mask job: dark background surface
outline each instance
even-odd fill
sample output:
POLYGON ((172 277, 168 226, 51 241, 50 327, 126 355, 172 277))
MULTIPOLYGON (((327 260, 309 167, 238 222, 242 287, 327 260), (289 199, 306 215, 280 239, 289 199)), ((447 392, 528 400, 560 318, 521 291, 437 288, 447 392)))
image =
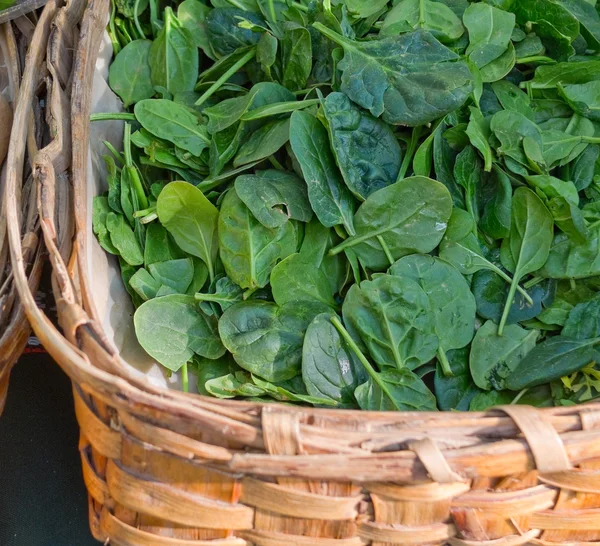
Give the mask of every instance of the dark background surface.
POLYGON ((78 428, 74 414, 70 380, 46 353, 30 352, 22 357, 11 373, 6 408, 0 419, 0 546, 99 546, 89 532, 87 513, 87 496, 83 482, 78 447, 78 428))

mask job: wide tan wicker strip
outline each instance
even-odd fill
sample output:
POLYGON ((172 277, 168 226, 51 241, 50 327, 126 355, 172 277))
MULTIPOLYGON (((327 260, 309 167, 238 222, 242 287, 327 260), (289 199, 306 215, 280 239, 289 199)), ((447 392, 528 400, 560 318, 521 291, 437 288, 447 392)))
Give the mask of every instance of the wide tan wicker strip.
MULTIPOLYGON (((88 489, 91 531, 100 541, 120 546, 333 546, 445 544, 460 546, 582 545, 600 543, 600 405, 545 409, 503 407, 486 413, 365 413, 214 400, 156 388, 131 371, 104 333, 96 313, 86 267, 88 248, 86 169, 92 72, 108 7, 108 0, 90 0, 83 15, 74 64, 72 95, 72 180, 74 185, 75 239, 72 253, 61 234, 68 232, 68 219, 60 213, 61 186, 68 181, 57 162, 39 163, 40 207, 44 235, 53 263, 55 291, 64 335, 59 333, 36 305, 26 281, 21 241, 16 229, 9 229, 16 284, 32 323, 41 340, 72 379, 77 417, 81 428, 80 448, 84 479, 88 489)), ((37 32, 45 33, 50 21, 69 21, 73 30, 85 4, 83 0, 50 0, 37 32)), ((15 191, 17 175, 9 177, 9 217, 15 218, 21 197, 15 191)), ((26 143, 26 131, 16 129, 11 147, 15 164, 26 143)), ((27 66, 23 99, 30 102, 34 88, 33 70, 27 66)), ((27 108, 20 104, 15 116, 23 122, 27 108)), ((43 55, 33 51, 31 63, 37 67, 43 55)), ((62 33, 63 45, 74 36, 62 33)), ((57 66, 57 81, 64 81, 57 66)))

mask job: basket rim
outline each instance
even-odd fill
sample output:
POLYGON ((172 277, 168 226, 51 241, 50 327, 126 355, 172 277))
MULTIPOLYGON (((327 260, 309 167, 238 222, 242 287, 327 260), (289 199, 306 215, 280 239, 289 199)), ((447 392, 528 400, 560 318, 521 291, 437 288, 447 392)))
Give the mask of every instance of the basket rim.
MULTIPOLYGON (((566 470, 574 462, 600 455, 600 403, 538 409, 525 406, 497 407, 484 412, 381 412, 289 406, 277 403, 224 400, 157 387, 137 376, 106 338, 95 313, 85 267, 87 231, 85 215, 87 162, 91 100, 90 88, 109 3, 105 0, 90 0, 83 17, 73 76, 71 129, 73 158, 72 163, 76 228, 73 249, 66 264, 57 248, 52 201, 53 191, 41 191, 40 211, 43 234, 53 268, 55 294, 63 335, 37 306, 26 281, 20 239, 14 226, 19 198, 16 188, 22 169, 22 154, 25 146, 27 105, 33 97, 36 67, 43 57, 43 47, 31 50, 22 85, 22 97, 18 104, 10 144, 7 210, 10 246, 16 283, 27 315, 40 340, 82 393, 92 395, 109 406, 140 418, 142 425, 153 426, 158 436, 169 433, 187 440, 207 431, 245 448, 255 449, 254 453, 233 453, 231 459, 217 466, 227 472, 313 477, 320 463, 328 462, 327 477, 347 478, 348 464, 362 481, 385 479, 426 479, 430 476, 441 482, 459 479, 443 457, 447 457, 467 475, 475 477, 482 464, 474 459, 483 450, 499 464, 506 457, 525 470, 536 468, 550 472, 566 470), (321 450, 305 455, 263 455, 269 448, 269 435, 286 421, 296 437, 319 445, 321 450), (376 439, 369 452, 356 437, 356 445, 340 444, 327 428, 340 428, 376 439), (384 442, 381 437, 392 432, 400 439, 384 442), (431 432, 436 427, 442 431, 446 441, 431 432), (363 472, 362 466, 368 460, 375 463, 363 472)), ((33 36, 41 42, 48 34, 52 19, 62 0, 49 0, 33 36)), ((36 160, 38 183, 51 190, 55 180, 52 163, 39 156, 36 160)), ((111 424, 98 421, 110 434, 111 424)))

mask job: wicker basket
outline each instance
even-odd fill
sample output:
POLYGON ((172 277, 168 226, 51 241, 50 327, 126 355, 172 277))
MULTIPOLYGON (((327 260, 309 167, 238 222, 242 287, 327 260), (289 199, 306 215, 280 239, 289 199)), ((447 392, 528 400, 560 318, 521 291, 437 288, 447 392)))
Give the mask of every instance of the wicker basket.
MULTIPOLYGON (((36 334, 73 381, 76 414, 81 428, 80 447, 92 532, 100 541, 121 546, 269 546, 450 545, 600 544, 600 405, 539 410, 522 406, 501 407, 486 413, 372 413, 297 408, 280 405, 222 401, 156 388, 132 372, 103 332, 94 310, 90 281, 86 275, 86 178, 91 80, 108 7, 108 0, 91 0, 83 16, 74 66, 72 94, 72 173, 76 228, 72 254, 67 252, 65 218, 56 213, 61 182, 56 162, 41 152, 35 160, 43 231, 53 266, 55 293, 64 336, 59 333, 36 305, 26 281, 20 235, 14 227, 9 232, 17 286, 36 334)), ((43 53, 32 52, 25 74, 10 153, 14 168, 9 175, 9 227, 21 202, 15 190, 19 176, 18 160, 25 146, 26 132, 18 123, 24 121, 43 53)), ((65 8, 50 0, 35 33, 46 36, 54 19, 75 25, 81 13, 81 0, 73 0, 65 8)))
MULTIPOLYGON (((10 371, 26 345, 30 330, 24 309, 17 296, 17 292, 9 262, 9 251, 4 203, 4 183, 0 181, 0 415, 5 404, 10 371)), ((39 242, 36 199, 31 169, 27 168, 26 175, 17 181, 17 187, 22 194, 21 204, 19 210, 17 230, 21 238, 23 260, 28 279, 28 287, 33 293, 37 289, 42 269, 42 251, 39 242)), ((21 67, 25 54, 25 48, 29 40, 28 31, 34 27, 29 18, 22 17, 17 21, 0 25, 0 49, 2 53, 3 65, 0 70, 2 74, 2 83, 11 98, 11 106, 15 104, 19 91, 21 67)), ((29 130, 32 145, 37 143, 36 132, 40 137, 42 124, 41 117, 33 115, 30 119, 29 130)), ((0 114, 0 123, 11 124, 10 113, 0 114)), ((6 176, 7 169, 2 170, 2 179, 6 176)), ((39 108, 29 113, 42 112, 39 108)))

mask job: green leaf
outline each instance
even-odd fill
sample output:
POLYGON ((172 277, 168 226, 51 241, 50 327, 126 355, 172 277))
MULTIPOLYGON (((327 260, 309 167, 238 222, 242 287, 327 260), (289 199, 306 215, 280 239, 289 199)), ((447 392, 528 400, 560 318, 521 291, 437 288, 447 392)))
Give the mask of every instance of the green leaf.
POLYGON ((470 368, 473 379, 476 385, 485 390, 495 389, 500 390, 504 388, 506 378, 510 376, 525 356, 535 347, 539 334, 538 330, 527 330, 517 325, 508 325, 505 329, 505 335, 498 335, 498 326, 492 321, 487 321, 476 333, 471 347, 470 358, 470 368))
MULTIPOLYGON (((482 318, 492 320, 498 324, 500 322, 504 306, 506 302, 509 288, 505 280, 492 271, 483 270, 474 274, 472 282, 472 290, 477 303, 477 314, 482 318)), ((506 323, 512 324, 529 320, 536 317, 542 312, 543 306, 552 304, 554 284, 546 282, 535 286, 527 291, 532 301, 530 304, 520 292, 516 294, 509 311, 506 323)))
POLYGON ((149 53, 149 63, 151 71, 152 84, 166 89, 172 94, 193 90, 198 76, 198 49, 189 30, 178 21, 170 7, 166 7, 164 13, 164 24, 150 48, 149 53))
POLYGON ((296 301, 314 301, 335 308, 336 304, 333 297, 333 290, 326 274, 320 268, 316 268, 311 262, 304 260, 302 254, 292 254, 275 266, 270 276, 270 280, 274 301, 281 306, 296 301))
POLYGON ((411 279, 417 282, 428 296, 435 321, 435 331, 439 341, 440 350, 445 352, 454 349, 459 349, 469 344, 474 336, 476 306, 475 299, 466 280, 454 267, 438 258, 427 255, 418 255, 414 254, 400 259, 390 268, 389 273, 396 276, 411 279))
POLYGON ((290 219, 298 220, 304 222, 309 222, 313 216, 308 199, 306 187, 302 180, 290 173, 276 170, 267 170, 265 171, 257 171, 252 175, 243 175, 238 177, 235 182, 236 193, 260 223, 266 227, 274 229, 283 225, 290 219))
POLYGON ((153 278, 157 280, 160 284, 168 287, 180 294, 186 294, 187 290, 191 283, 194 275, 194 264, 192 259, 188 258, 172 260, 155 263, 149 265, 148 269, 153 278))
POLYGON ((274 154, 279 150, 288 142, 289 138, 290 123, 288 119, 271 121, 254 132, 246 142, 242 144, 233 162, 233 166, 237 168, 242 165, 258 161, 269 157, 274 154))
POLYGON ((451 9, 443 3, 429 0, 401 0, 386 14, 381 31, 382 36, 391 36, 419 29, 427 30, 442 43, 450 43, 456 41, 463 35, 465 30, 461 21, 451 9))
POLYGON ((252 290, 263 287, 268 284, 271 271, 278 261, 286 257, 295 251, 295 235, 293 225, 289 222, 276 228, 267 228, 256 219, 237 194, 235 190, 230 190, 223 199, 218 224, 218 237, 220 248, 220 256, 228 276, 242 288, 252 290))
POLYGON ((205 23, 209 41, 213 51, 219 56, 225 56, 233 53, 241 48, 254 45, 259 41, 261 34, 252 30, 246 29, 239 26, 244 19, 258 26, 264 26, 265 22, 261 17, 254 13, 240 9, 227 7, 212 9, 206 17, 205 23))
POLYGON ((562 335, 576 339, 591 339, 600 337, 600 295, 597 295, 589 301, 576 305, 570 312, 562 332, 562 335))
POLYGON ((353 41, 338 34, 319 23, 314 23, 316 29, 344 48, 344 58, 337 64, 342 73, 341 90, 354 102, 388 123, 415 126, 426 124, 460 107, 468 99, 473 87, 473 78, 465 62, 456 54, 436 40, 428 31, 417 31, 393 37, 361 42, 353 41))
POLYGON ((233 355, 237 363, 246 370, 268 381, 276 382, 293 378, 301 371, 302 348, 305 331, 316 315, 327 312, 327 307, 303 302, 296 302, 280 307, 273 303, 258 301, 246 301, 232 305, 226 310, 219 321, 219 332, 224 345, 233 355))
POLYGON ((138 308, 134 316, 134 322, 136 334, 140 343, 146 352, 164 366, 173 371, 177 371, 192 358, 194 354, 214 359, 221 357, 226 352, 218 336, 216 320, 202 313, 193 297, 180 295, 170 295, 148 300, 138 308))
POLYGON ((356 399, 361 409, 373 411, 436 411, 435 397, 420 378, 412 372, 406 369, 399 370, 389 369, 378 374, 378 383, 370 379, 355 390, 356 399))
POLYGON ((519 364, 505 380, 505 388, 516 391, 550 382, 580 370, 592 362, 598 360, 599 354, 596 348, 600 342, 599 338, 579 340, 573 339, 566 336, 559 335, 547 339, 535 347, 519 364))
POLYGON ((482 391, 474 384, 469 367, 469 352, 468 348, 465 348, 448 352, 447 356, 452 374, 451 376, 446 376, 440 363, 438 362, 434 378, 435 393, 438 405, 440 410, 447 411, 455 410, 460 411, 468 411, 470 402, 482 391))
POLYGON ((554 238, 547 261, 536 275, 558 279, 579 279, 596 275, 600 275, 600 228, 596 227, 590 230, 587 240, 583 243, 571 240, 565 233, 558 233, 554 238))
POLYGON ((217 221, 220 213, 197 188, 185 182, 172 182, 162 190, 157 201, 157 213, 161 223, 173 237, 180 248, 186 252, 201 259, 207 266, 211 280, 214 276, 214 268, 218 250, 217 233, 217 221))
POLYGON ((415 281, 409 278, 383 274, 372 281, 363 281, 360 285, 354 284, 348 292, 343 305, 344 322, 355 339, 360 339, 367 347, 374 361, 382 368, 415 369, 432 359, 438 348, 438 338, 435 332, 435 320, 427 294, 415 281))
POLYGON ((472 106, 469 107, 471 114, 466 133, 469 138, 472 145, 479 150, 484 159, 484 169, 489 172, 492 168, 493 154, 489 141, 490 133, 489 121, 485 120, 480 110, 472 106))
POLYGON ((364 369, 354 354, 331 323, 329 314, 320 314, 312 321, 306 332, 303 345, 302 360, 302 377, 308 393, 312 396, 331 399, 343 406, 350 407, 355 406, 354 393, 357 386, 366 380, 366 375, 364 369))
POLYGON ((282 77, 281 81, 284 86, 291 90, 304 89, 312 69, 312 53, 311 36, 307 29, 293 22, 286 22, 282 26, 283 37, 281 41, 282 67, 282 77))
POLYGON ((333 92, 323 102, 323 113, 327 119, 331 145, 345 182, 348 187, 358 199, 364 200, 373 192, 390 185, 396 181, 402 161, 402 150, 391 128, 386 124, 358 108, 343 93, 333 92))
POLYGON ((233 282, 229 277, 225 276, 218 279, 214 282, 214 287, 211 283, 211 293, 196 293, 195 296, 196 300, 200 301, 213 302, 218 304, 223 312, 233 304, 243 301, 243 289, 233 282))
POLYGON ((464 189, 466 208, 474 217, 477 222, 479 219, 479 191, 483 174, 483 166, 473 146, 468 145, 457 156, 454 168, 454 176, 457 183, 464 189))
POLYGON ((140 267, 129 279, 129 285, 139 296, 143 301, 147 301, 156 297, 157 294, 161 287, 160 282, 155 279, 146 269, 140 267))
POLYGON ((110 235, 110 240, 115 249, 117 249, 120 256, 130 265, 135 266, 143 264, 143 251, 134 233, 124 216, 110 212, 106 213, 106 227, 110 235))
POLYGON ((352 196, 345 185, 335 163, 329 144, 327 132, 323 126, 314 116, 302 111, 296 111, 291 115, 290 136, 290 144, 302 171, 303 176, 308 188, 308 196, 312 207, 320 222, 327 227, 343 224, 350 233, 354 233, 353 220, 354 202, 352 196))
POLYGON ((466 10, 463 17, 464 23, 469 33, 469 45, 465 53, 477 67, 481 69, 501 56, 507 51, 515 24, 515 15, 502 10, 485 3, 472 3, 466 10))
POLYGON ((541 268, 548 258, 553 237, 553 220, 551 214, 536 194, 526 188, 521 187, 514 191, 512 206, 512 222, 509 236, 503 243, 509 251, 512 258, 511 263, 507 263, 503 258, 503 265, 508 269, 513 271, 513 277, 506 304, 499 328, 499 335, 503 335, 503 327, 508 315, 519 282, 524 276, 541 268), (514 262, 514 270, 510 267, 514 262))
POLYGON ((119 250, 112 243, 110 234, 107 227, 107 215, 113 212, 109 205, 107 197, 103 196, 96 196, 93 201, 92 220, 93 231, 103 249, 112 254, 119 254, 119 250))
POLYGON ((334 254, 351 247, 364 265, 374 270, 384 270, 396 260, 406 255, 414 253, 428 253, 438 245, 444 234, 452 209, 451 197, 447 189, 440 183, 426 177, 410 177, 377 191, 369 196, 356 213, 354 220, 356 235, 349 238, 332 250, 334 254), (391 261, 382 245, 382 241, 390 255, 391 261))
POLYGON ((492 84, 492 89, 505 110, 516 112, 524 116, 533 121, 535 120, 535 115, 531 106, 531 101, 528 95, 512 83, 506 80, 497 81, 492 84))
POLYGON ((481 187, 482 194, 480 198, 483 205, 483 213, 479 225, 482 232, 495 239, 501 239, 509 236, 511 224, 512 194, 512 186, 509 177, 500 169, 495 167, 492 173, 481 187))
POLYGON ((134 111, 137 119, 144 128, 155 136, 162 138, 190 152, 199 157, 203 150, 208 147, 210 140, 206 128, 202 123, 200 119, 186 108, 169 100, 163 99, 146 99, 135 104, 134 111))
POLYGON ((206 18, 211 9, 199 0, 185 0, 178 5, 177 16, 183 27, 189 31, 196 46, 202 49, 207 56, 214 60, 215 55, 211 48, 206 27, 206 18))
POLYGON ((151 77, 149 59, 149 54, 152 42, 148 40, 134 40, 125 46, 115 57, 109 69, 109 83, 111 88, 121 99, 125 107, 144 99, 152 97, 154 93, 154 87, 151 77))
POLYGON ((553 53, 553 56, 559 60, 565 60, 572 56, 574 52, 572 44, 579 34, 580 26, 576 18, 557 1, 551 0, 529 0, 525 1, 516 1, 512 10, 516 16, 518 25, 528 25, 542 40, 553 53))
POLYGON ((594 121, 600 121, 600 81, 593 81, 583 84, 572 84, 559 87, 560 94, 575 112, 594 121))

